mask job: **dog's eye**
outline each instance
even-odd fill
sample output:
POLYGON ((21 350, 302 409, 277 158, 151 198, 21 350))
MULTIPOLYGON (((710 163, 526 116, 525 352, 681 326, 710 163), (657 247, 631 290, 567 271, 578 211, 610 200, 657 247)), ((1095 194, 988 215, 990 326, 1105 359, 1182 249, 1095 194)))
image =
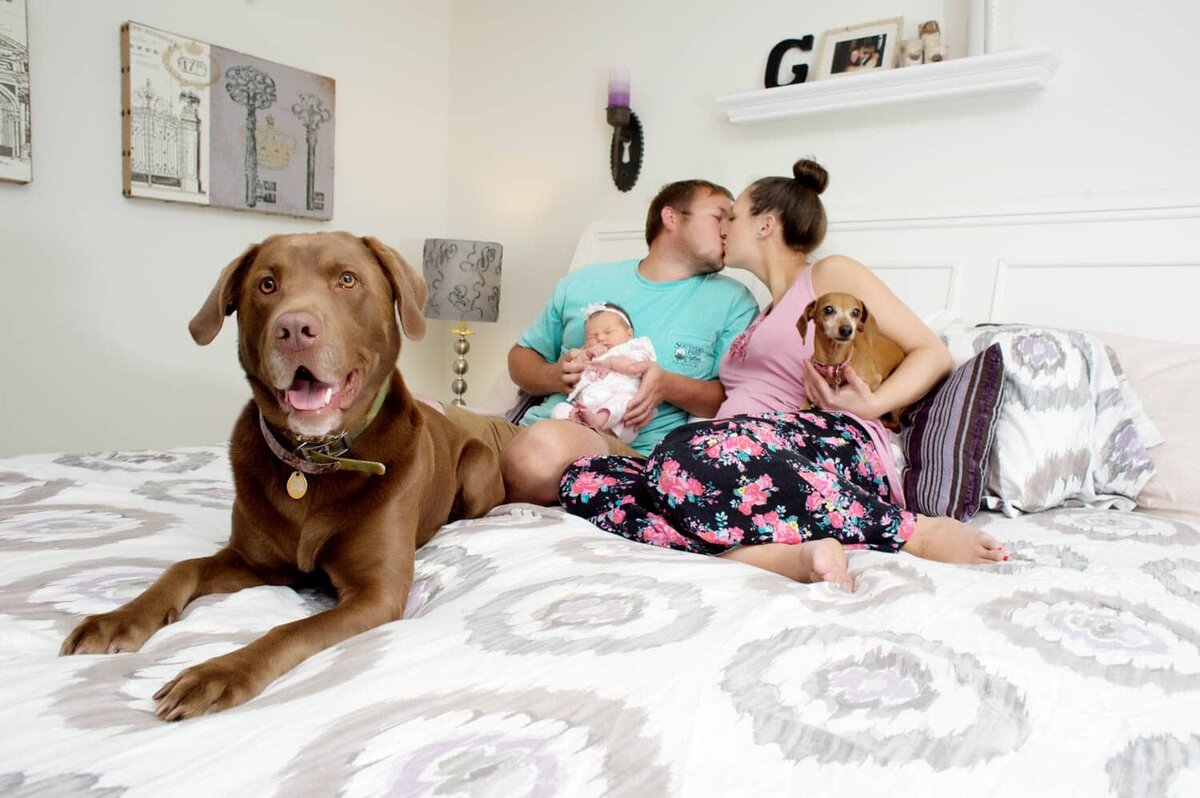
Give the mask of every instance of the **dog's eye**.
POLYGON ((276 289, 276 284, 273 278, 268 276, 261 279, 259 283, 259 290, 265 294, 272 294, 276 289))
POLYGON ((857 318, 861 315, 859 308, 855 308, 851 310, 850 314, 852 318, 857 318))
POLYGON ((823 312, 827 315, 833 314, 836 311, 832 305, 828 305, 823 308, 823 312))
POLYGON ((342 287, 347 288, 351 288, 355 286, 357 282, 357 277, 352 273, 347 271, 342 273, 339 279, 342 287))

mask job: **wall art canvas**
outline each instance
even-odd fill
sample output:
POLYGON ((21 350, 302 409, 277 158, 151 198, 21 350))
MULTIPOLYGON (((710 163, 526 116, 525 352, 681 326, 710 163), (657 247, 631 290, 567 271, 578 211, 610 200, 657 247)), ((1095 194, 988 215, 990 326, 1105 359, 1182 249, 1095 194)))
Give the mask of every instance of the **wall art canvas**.
POLYGON ((334 178, 335 80, 129 21, 122 28, 122 52, 124 193, 128 196, 185 202, 327 220, 332 218, 334 178))
POLYGON ((32 180, 31 122, 28 37, 26 17, 27 9, 26 0, 0 0, 0 180, 26 183, 32 180))

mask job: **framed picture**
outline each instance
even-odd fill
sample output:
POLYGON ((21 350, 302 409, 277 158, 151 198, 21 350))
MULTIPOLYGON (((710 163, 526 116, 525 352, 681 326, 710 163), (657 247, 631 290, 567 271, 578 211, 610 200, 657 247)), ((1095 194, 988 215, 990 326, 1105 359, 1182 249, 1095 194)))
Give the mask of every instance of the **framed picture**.
POLYGON ((0 4, 0 180, 27 183, 32 180, 29 55, 26 15, 26 0, 3 0, 0 4))
POLYGON ((335 80, 129 21, 121 29, 122 49, 123 192, 130 196, 327 220, 333 216, 335 80))
POLYGON ((830 30, 823 34, 818 64, 818 78, 864 72, 877 69, 889 69, 895 67, 902 31, 902 17, 888 19, 830 30))

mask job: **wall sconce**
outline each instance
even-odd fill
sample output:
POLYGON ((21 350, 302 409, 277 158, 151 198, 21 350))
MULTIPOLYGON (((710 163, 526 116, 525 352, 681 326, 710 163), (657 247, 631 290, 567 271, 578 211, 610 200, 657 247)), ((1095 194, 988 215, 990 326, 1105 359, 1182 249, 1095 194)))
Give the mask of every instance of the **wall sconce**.
POLYGON ((467 240, 425 239, 423 254, 423 272, 429 291, 424 314, 425 318, 458 321, 460 325, 450 332, 457 336, 452 348, 456 356, 453 366, 454 379, 450 387, 454 396, 452 404, 462 406, 467 388, 465 376, 468 369, 467 355, 471 347, 467 337, 474 334, 467 321, 494 322, 498 319, 501 280, 502 248, 499 243, 467 240))
POLYGON ((630 108, 630 74, 627 67, 613 67, 610 71, 607 112, 607 121, 613 128, 610 152, 610 162, 612 178, 616 187, 623 192, 628 191, 635 185, 640 172, 643 153, 643 134, 640 120, 630 108))

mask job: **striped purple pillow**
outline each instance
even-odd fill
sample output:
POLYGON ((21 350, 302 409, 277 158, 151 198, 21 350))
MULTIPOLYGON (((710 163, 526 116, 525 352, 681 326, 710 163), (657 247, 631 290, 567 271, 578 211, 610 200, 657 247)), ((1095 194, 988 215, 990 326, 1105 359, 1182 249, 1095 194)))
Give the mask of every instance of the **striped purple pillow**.
POLYGON ((945 516, 966 522, 979 510, 987 475, 988 454, 993 442, 1004 386, 1003 359, 1000 344, 993 344, 963 364, 905 413, 901 441, 906 463, 902 481, 907 508, 928 516, 945 516))

